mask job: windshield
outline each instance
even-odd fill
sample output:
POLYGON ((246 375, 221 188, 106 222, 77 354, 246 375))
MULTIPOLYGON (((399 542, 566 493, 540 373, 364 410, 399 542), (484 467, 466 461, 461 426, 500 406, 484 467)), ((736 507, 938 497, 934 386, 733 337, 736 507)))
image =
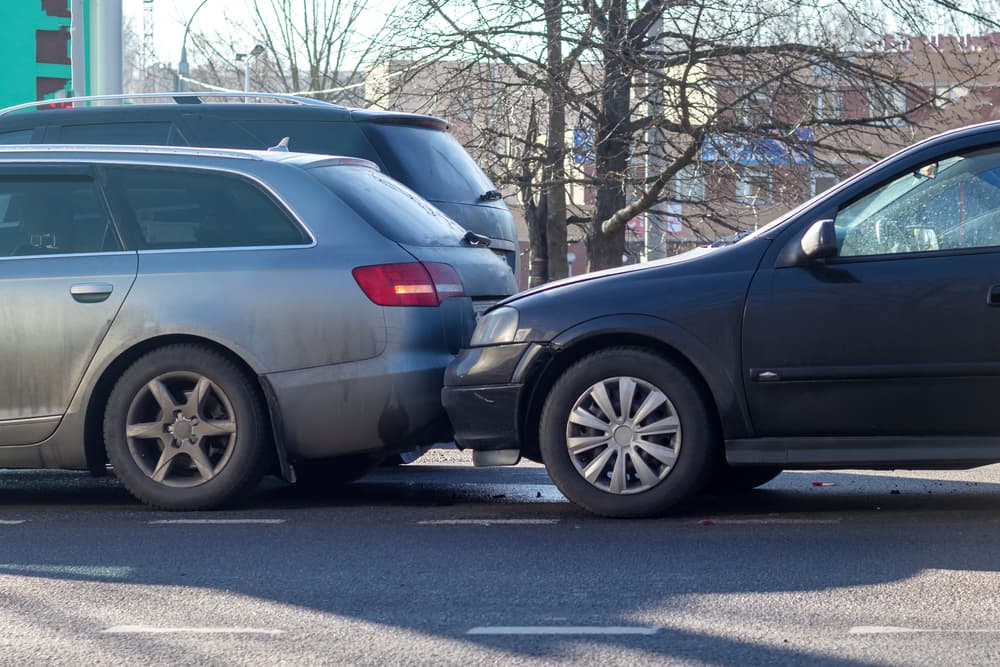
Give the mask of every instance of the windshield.
POLYGON ((418 246, 459 246, 465 234, 465 230, 408 188, 379 172, 367 167, 341 166, 324 166, 311 169, 310 173, 366 220, 374 228, 388 238, 399 243, 418 246))
POLYGON ((378 152, 390 175, 429 200, 458 203, 478 203, 481 196, 496 188, 453 136, 447 132, 431 128, 400 124, 366 123, 366 133, 378 152))

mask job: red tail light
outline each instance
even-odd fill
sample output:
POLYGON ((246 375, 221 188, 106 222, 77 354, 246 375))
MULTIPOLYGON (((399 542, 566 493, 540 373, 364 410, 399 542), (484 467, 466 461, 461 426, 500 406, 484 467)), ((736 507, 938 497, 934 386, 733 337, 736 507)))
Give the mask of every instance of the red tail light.
POLYGON ((447 264, 410 262, 364 266, 353 269, 353 276, 368 298, 378 305, 387 306, 436 306, 445 298, 464 295, 464 289, 460 278, 455 270, 447 264))

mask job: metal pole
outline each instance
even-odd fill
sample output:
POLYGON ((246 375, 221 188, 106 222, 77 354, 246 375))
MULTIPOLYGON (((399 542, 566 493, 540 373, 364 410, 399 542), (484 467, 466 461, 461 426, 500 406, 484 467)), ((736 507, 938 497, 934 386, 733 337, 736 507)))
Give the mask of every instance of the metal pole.
POLYGON ((88 94, 87 81, 87 59, 85 35, 86 31, 84 11, 84 0, 71 0, 71 26, 70 30, 71 46, 71 85, 74 96, 84 96, 88 94))
POLYGON ((92 0, 92 8, 90 39, 88 46, 91 59, 91 93, 98 95, 108 95, 121 94, 123 90, 122 31, 122 0, 92 0))
POLYGON ((196 8, 187 21, 183 35, 180 59, 178 63, 178 76, 175 88, 176 92, 184 92, 188 90, 187 83, 182 77, 187 77, 189 74, 189 66, 187 56, 186 44, 192 23, 199 12, 209 0, 203 0, 196 8))
POLYGON ((250 71, 251 59, 252 57, 248 55, 245 60, 245 69, 244 86, 244 90, 246 94, 244 98, 244 102, 247 103, 249 102, 249 98, 248 94, 250 90, 250 71))

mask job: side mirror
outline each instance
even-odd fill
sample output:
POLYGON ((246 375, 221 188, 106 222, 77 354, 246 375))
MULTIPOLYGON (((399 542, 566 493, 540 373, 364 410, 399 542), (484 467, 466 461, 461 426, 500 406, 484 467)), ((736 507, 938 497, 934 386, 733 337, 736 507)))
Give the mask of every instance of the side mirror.
POLYGON ((816 260, 836 255, 839 250, 834 222, 832 219, 823 219, 812 224, 801 238, 800 245, 803 257, 810 260, 816 260))

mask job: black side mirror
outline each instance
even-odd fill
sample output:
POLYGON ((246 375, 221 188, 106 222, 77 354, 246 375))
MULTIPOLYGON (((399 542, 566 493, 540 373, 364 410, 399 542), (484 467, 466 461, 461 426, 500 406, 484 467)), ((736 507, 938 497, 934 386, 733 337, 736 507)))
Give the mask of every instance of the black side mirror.
POLYGON ((836 255, 838 251, 838 246, 834 221, 830 219, 824 219, 813 223, 801 238, 800 245, 804 258, 814 260, 830 257, 836 255))
POLYGON ((777 268, 797 266, 828 257, 835 256, 839 251, 835 226, 833 219, 823 219, 815 222, 811 225, 797 242, 793 242, 786 246, 780 255, 776 264, 777 268))

